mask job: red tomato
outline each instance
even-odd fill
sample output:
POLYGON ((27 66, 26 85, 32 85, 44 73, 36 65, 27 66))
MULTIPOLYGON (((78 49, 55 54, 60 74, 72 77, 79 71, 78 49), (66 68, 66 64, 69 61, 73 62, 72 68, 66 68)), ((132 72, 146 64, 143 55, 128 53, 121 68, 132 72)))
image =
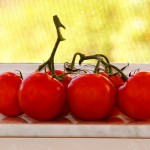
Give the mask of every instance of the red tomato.
POLYGON ((82 74, 72 79, 68 86, 68 100, 71 111, 74 115, 81 119, 86 120, 99 120, 105 118, 109 114, 111 110, 114 105, 116 98, 116 91, 114 87, 110 81, 106 78, 101 75, 97 74, 82 74))
POLYGON ((0 112, 5 115, 11 117, 19 116, 19 115, 23 114, 23 112, 20 107, 19 105, 18 98, 18 92, 20 85, 22 81, 21 77, 18 75, 14 73, 10 72, 5 72, 0 75, 0 112))
POLYGON ((105 72, 100 72, 100 74, 109 79, 115 87, 116 88, 117 88, 124 84, 124 82, 120 75, 109 75, 105 72))
POLYGON ((59 114, 62 109, 64 105, 65 99, 65 91, 63 86, 60 82, 53 78, 49 75, 46 73, 36 72, 31 74, 26 78, 24 79, 21 85, 19 92, 19 101, 20 105, 24 112, 25 113, 32 118, 38 120, 50 120, 54 118, 59 114))
POLYGON ((120 86, 124 84, 124 82, 120 75, 113 75, 111 76, 112 75, 108 76, 108 78, 112 83, 115 87, 116 88, 118 89, 120 86))
MULTIPOLYGON (((68 85, 72 79, 73 78, 69 75, 64 75, 63 79, 61 80, 60 81, 64 87, 66 92, 67 95, 67 91, 68 85)), ((65 104, 60 114, 61 115, 67 115, 69 112, 70 111, 69 108, 67 100, 66 99, 65 104)), ((56 75, 59 75, 64 74, 64 71, 60 70, 55 70, 56 75)), ((49 70, 48 73, 49 74, 51 75, 51 73, 49 70)))
POLYGON ((140 72, 135 74, 128 79, 124 85, 119 88, 117 99, 118 106, 123 113, 129 117, 130 117, 137 120, 145 120, 150 119, 150 72, 140 72))

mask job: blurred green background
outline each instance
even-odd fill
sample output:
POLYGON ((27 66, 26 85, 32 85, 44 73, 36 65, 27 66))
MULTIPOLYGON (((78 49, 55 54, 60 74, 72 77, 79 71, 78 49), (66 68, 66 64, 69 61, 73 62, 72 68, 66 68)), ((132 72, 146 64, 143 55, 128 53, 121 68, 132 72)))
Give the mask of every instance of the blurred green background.
POLYGON ((66 30, 61 29, 63 36, 67 39, 59 44, 55 59, 55 63, 62 63, 68 61, 70 62, 75 52, 81 52, 88 55, 98 53, 104 54, 113 62, 131 62, 140 63, 150 62, 150 0, 0 0, 0 63, 6 62, 10 63, 17 62, 42 62, 48 59, 57 37, 55 27, 53 21, 53 16, 57 14, 62 23, 66 26, 66 30))

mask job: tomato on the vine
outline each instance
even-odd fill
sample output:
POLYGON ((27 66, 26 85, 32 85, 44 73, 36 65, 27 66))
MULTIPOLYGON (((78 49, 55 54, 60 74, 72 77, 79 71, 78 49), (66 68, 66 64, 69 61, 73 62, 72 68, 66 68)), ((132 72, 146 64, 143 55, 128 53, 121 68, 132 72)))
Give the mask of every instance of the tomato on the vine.
POLYGON ((11 117, 19 116, 19 115, 23 114, 23 112, 19 105, 18 98, 18 92, 20 85, 22 81, 21 77, 18 75, 12 72, 5 72, 0 75, 0 112, 5 115, 11 117))
POLYGON ((126 115, 131 118, 138 120, 145 120, 150 119, 150 72, 139 72, 128 78, 128 79, 124 85, 120 87, 118 91, 117 102, 119 109, 126 115))
POLYGON ((68 102, 72 113, 79 118, 85 120, 99 120, 104 118, 108 116, 111 110, 114 105, 116 98, 116 91, 114 87, 110 81, 108 79, 101 75, 97 74, 82 74, 72 79, 68 86, 68 102))
POLYGON ((57 80, 46 73, 38 72, 36 72, 29 75, 29 76, 24 79, 21 85, 19 92, 19 102, 21 107, 25 114, 26 114, 32 118, 38 120, 50 120, 56 117, 61 111, 64 105, 66 95, 65 94, 65 90, 63 85, 57 80))

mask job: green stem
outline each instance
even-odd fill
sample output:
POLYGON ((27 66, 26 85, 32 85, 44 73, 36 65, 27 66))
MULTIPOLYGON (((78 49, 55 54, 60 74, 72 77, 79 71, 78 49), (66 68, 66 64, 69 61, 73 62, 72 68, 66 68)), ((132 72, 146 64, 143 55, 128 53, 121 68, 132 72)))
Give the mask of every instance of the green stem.
POLYGON ((48 63, 51 65, 48 66, 50 71, 51 71, 53 77, 57 78, 56 74, 55 73, 54 59, 55 54, 58 46, 60 42, 60 41, 58 38, 57 40, 54 47, 50 57, 48 61, 48 63))
POLYGON ((80 59, 85 57, 85 54, 83 54, 79 52, 78 52, 74 54, 72 61, 70 65, 70 69, 72 69, 73 70, 75 65, 75 61, 77 56, 80 56, 80 59))
MULTIPOLYGON (((99 56, 104 58, 107 63, 110 63, 109 59, 104 55, 102 54, 98 54, 99 56)), ((108 69, 108 74, 112 74, 113 72, 112 68, 109 66, 108 69)), ((107 70, 107 67, 104 69, 107 70)))
POLYGON ((98 69, 100 64, 102 60, 102 58, 100 56, 95 67, 94 71, 92 72, 97 73, 99 73, 99 69, 98 69))
MULTIPOLYGON (((37 70, 35 71, 41 71, 45 66, 49 64, 54 63, 54 57, 58 46, 60 42, 57 38, 57 40, 55 44, 51 54, 48 60, 39 66, 37 70)), ((49 67, 52 68, 49 70, 52 71, 51 69, 55 69, 53 67, 49 67)), ((51 65, 50 64, 50 66, 51 66, 51 65)))
POLYGON ((57 78, 56 74, 55 73, 54 59, 58 46, 60 42, 65 40, 65 37, 64 39, 61 33, 60 28, 61 27, 65 29, 65 26, 63 25, 62 24, 56 14, 54 17, 53 15, 53 20, 56 28, 57 34, 57 39, 55 43, 54 47, 50 56, 47 61, 40 65, 36 71, 41 71, 47 64, 51 72, 53 77, 57 78))
POLYGON ((113 65, 109 63, 107 63, 102 60, 101 63, 106 66, 110 67, 114 69, 120 73, 122 78, 124 82, 127 81, 128 78, 120 69, 113 65))
POLYGON ((94 59, 98 60, 94 70, 93 72, 96 73, 98 72, 98 70, 102 57, 101 57, 97 54, 95 55, 85 56, 84 54, 84 57, 80 57, 79 64, 80 66, 84 60, 94 59))
MULTIPOLYGON (((80 58, 79 62, 80 66, 81 64, 84 60, 93 59, 104 58, 107 63, 109 63, 109 60, 105 55, 101 54, 96 54, 94 55, 87 56, 81 57, 80 58)), ((111 66, 107 67, 104 69, 109 71, 107 72, 110 74, 114 73, 113 72, 113 71, 111 67, 109 67, 111 66), (107 68, 108 68, 109 69, 107 69, 107 68)), ((96 66, 94 72, 98 72, 96 70, 96 67, 98 69, 96 66)), ((97 63, 98 63, 98 62, 97 61, 97 63)), ((98 64, 97 65, 98 67, 98 64)))
POLYGON ((94 73, 97 73, 99 69, 99 64, 101 63, 107 68, 111 68, 112 70, 112 68, 119 72, 120 73, 123 80, 124 81, 126 81, 128 78, 120 69, 113 65, 108 62, 110 61, 105 62, 106 60, 106 58, 104 62, 102 55, 98 54, 94 55, 86 56, 82 57, 79 61, 79 65, 80 64, 85 60, 92 59, 96 59, 97 61, 96 68, 95 66, 94 73))
POLYGON ((96 55, 92 55, 81 57, 80 56, 79 65, 81 65, 84 60, 95 59, 97 59, 97 53, 96 55))

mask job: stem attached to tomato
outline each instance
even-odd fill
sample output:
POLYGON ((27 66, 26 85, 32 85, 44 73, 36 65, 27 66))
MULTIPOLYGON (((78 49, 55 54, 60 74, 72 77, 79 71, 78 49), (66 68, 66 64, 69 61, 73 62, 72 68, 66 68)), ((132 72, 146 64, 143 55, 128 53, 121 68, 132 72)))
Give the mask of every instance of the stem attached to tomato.
POLYGON ((112 68, 116 70, 121 76, 124 82, 129 78, 120 70, 120 69, 113 65, 109 63, 109 61, 106 62, 106 58, 104 62, 102 55, 98 54, 95 55, 85 56, 84 58, 82 57, 83 58, 79 60, 79 64, 80 64, 85 60, 92 59, 96 59, 97 61, 96 68, 95 66, 94 73, 98 73, 99 71, 99 66, 101 62, 105 67, 105 68, 109 68, 110 70, 110 67, 112 72, 112 68))
MULTIPOLYGON (((101 57, 104 58, 107 63, 109 63, 109 59, 104 55, 102 54, 98 54, 87 56, 86 55, 79 52, 78 52, 74 54, 72 61, 69 65, 69 69, 72 70, 74 70, 75 62, 77 56, 80 56, 79 63, 80 66, 84 60, 95 59, 97 60, 97 57, 101 57)), ((109 73, 110 74, 114 73, 113 72, 111 67, 106 68, 104 69, 107 70, 109 73)), ((98 61, 96 65, 97 66, 99 66, 98 61)), ((96 73, 97 70, 95 69, 94 72, 96 73)), ((94 67, 96 68, 98 67, 94 67)))
POLYGON ((102 60, 101 63, 106 66, 108 66, 116 70, 117 72, 118 70, 118 72, 121 76, 124 82, 127 81, 128 78, 120 69, 113 65, 109 63, 106 63, 106 62, 102 60))
MULTIPOLYGON (((93 72, 96 73, 100 72, 98 70, 98 69, 101 62, 100 59, 104 59, 106 62, 107 63, 109 64, 110 63, 109 60, 105 55, 101 54, 96 54, 94 55, 87 56, 81 57, 80 58, 79 62, 80 66, 81 64, 84 60, 94 59, 98 60, 98 61, 95 68, 93 72)), ((106 69, 108 73, 111 74, 113 73, 113 71, 111 67, 109 66, 105 66, 105 71, 106 69)))
POLYGON ((62 24, 56 14, 54 17, 53 15, 53 20, 56 28, 57 34, 57 39, 51 54, 48 60, 39 66, 37 70, 35 71, 41 71, 47 64, 49 68, 49 69, 51 72, 53 77, 57 78, 56 74, 55 73, 54 58, 56 51, 60 42, 65 40, 65 39, 62 35, 60 30, 60 26, 61 27, 65 29, 65 26, 62 24))

